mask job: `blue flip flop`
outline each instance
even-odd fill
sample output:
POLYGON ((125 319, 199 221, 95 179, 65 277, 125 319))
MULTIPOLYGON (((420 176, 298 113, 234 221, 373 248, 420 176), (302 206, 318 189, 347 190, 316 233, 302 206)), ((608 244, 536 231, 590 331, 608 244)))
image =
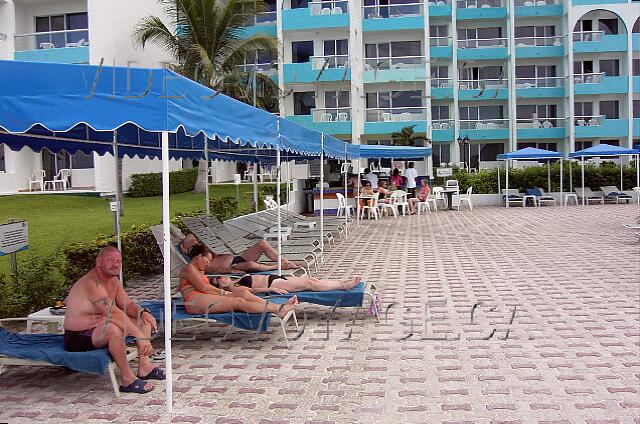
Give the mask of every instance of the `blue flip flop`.
POLYGON ((126 386, 120 386, 119 388, 120 392, 125 393, 130 393, 145 394, 150 392, 154 390, 154 386, 150 389, 145 389, 146 382, 140 379, 136 379, 135 381, 130 384, 126 386))
POLYGON ((137 376, 142 380, 164 380, 166 379, 166 375, 164 371, 160 368, 159 367, 155 367, 152 371, 145 376, 137 376))

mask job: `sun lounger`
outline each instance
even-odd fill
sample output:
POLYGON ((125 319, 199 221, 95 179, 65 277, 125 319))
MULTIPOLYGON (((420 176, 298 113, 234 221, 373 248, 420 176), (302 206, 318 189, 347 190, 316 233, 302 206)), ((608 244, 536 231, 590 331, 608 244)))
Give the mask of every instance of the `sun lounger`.
POLYGON ((538 188, 528 189, 526 190, 526 194, 535 196, 538 207, 544 203, 548 203, 556 205, 556 199, 550 195, 546 194, 542 188, 536 187, 538 188))
POLYGON ((587 205, 588 203, 593 202, 604 204, 604 197, 596 194, 592 192, 591 188, 585 187, 584 189, 580 187, 581 188, 575 188, 574 191, 577 195, 579 199, 584 199, 587 205))
MULTIPOLYGON (((246 232, 245 237, 249 238, 253 237, 262 238, 265 233, 271 232, 271 229, 277 227, 277 215, 270 213, 275 211, 263 211, 258 213, 246 215, 228 220, 223 224, 234 228, 238 231, 242 231, 246 232)), ((291 228, 290 239, 302 239, 310 241, 315 244, 320 242, 320 231, 319 227, 313 228, 304 228, 296 227, 297 222, 284 217, 281 221, 283 227, 291 228)), ((323 241, 325 245, 331 245, 334 241, 333 233, 327 229, 324 233, 324 239, 323 241)))
POLYGON ((504 204, 507 200, 511 206, 512 202, 514 204, 523 205, 523 198, 519 192, 518 189, 502 189, 502 193, 501 200, 504 204))
POLYGON ((604 195, 604 200, 613 202, 614 200, 617 205, 621 201, 625 201, 625 203, 629 203, 633 198, 633 197, 623 192, 614 186, 601 186, 600 188, 604 195))
MULTIPOLYGON (((227 313, 207 314, 190 314, 186 312, 181 298, 174 298, 172 301, 172 322, 194 322, 198 323, 196 327, 192 326, 186 327, 192 329, 204 324, 217 322, 231 325, 232 329, 237 328, 256 332, 258 333, 265 332, 268 328, 271 317, 277 320, 282 330, 287 347, 289 346, 286 325, 291 318, 297 330, 299 328, 295 311, 291 311, 283 318, 269 313, 259 314, 253 314, 236 311, 227 313)), ((164 301, 160 300, 156 301, 145 301, 140 303, 141 307, 148 309, 159 324, 164 323, 164 301)), ((270 303, 284 303, 289 299, 285 298, 279 299, 270 299, 270 303)))
MULTIPOLYGON (((5 366, 60 366, 84 373, 103 374, 108 373, 116 397, 120 397, 119 386, 115 374, 116 365, 112 360, 106 348, 83 352, 69 352, 64 349, 63 334, 19 334, 8 331, 0 326, 0 374, 5 366)), ((127 351, 127 359, 131 360, 137 358, 137 348, 127 351)))

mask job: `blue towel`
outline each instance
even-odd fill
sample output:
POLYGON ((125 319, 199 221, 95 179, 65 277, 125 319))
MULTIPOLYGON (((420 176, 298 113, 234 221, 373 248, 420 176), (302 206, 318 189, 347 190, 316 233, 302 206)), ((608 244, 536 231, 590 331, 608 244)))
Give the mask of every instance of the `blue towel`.
POLYGON ((44 361, 56 365, 64 366, 77 371, 96 374, 104 374, 111 360, 106 348, 83 352, 69 352, 65 350, 63 342, 63 335, 55 334, 16 334, 0 328, 0 354, 15 358, 44 361))
MULTIPOLYGON (((174 300, 171 301, 173 306, 172 317, 173 321, 186 320, 196 318, 206 318, 231 325, 237 328, 254 331, 258 330, 262 332, 267 330, 271 314, 267 312, 263 318, 263 314, 257 313, 252 314, 238 311, 226 313, 210 314, 191 314, 187 313, 181 300, 174 300)), ((158 322, 163 322, 164 318, 164 301, 160 300, 156 301, 146 301, 139 304, 144 308, 149 309, 151 313, 158 322)), ((284 303, 286 299, 279 300, 269 300, 273 303, 284 303)))
POLYGON ((306 302, 326 306, 353 307, 358 307, 362 306, 363 300, 365 282, 361 282, 351 289, 346 291, 342 290, 323 291, 319 292, 311 291, 294 292, 285 294, 271 294, 269 299, 270 301, 282 298, 287 299, 296 294, 300 302, 306 302))
POLYGON ((527 195, 531 195, 539 197, 543 195, 542 194, 539 189, 535 188, 531 188, 533 189, 526 189, 526 193, 527 195))

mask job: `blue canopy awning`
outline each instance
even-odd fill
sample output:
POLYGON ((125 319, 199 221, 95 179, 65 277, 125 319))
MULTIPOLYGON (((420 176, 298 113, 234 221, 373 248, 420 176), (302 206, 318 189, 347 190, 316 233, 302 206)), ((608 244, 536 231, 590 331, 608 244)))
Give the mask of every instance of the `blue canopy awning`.
POLYGON ((632 155, 636 155, 640 154, 640 151, 633 149, 622 147, 605 144, 601 144, 594 146, 578 151, 569 154, 570 157, 594 157, 611 156, 632 155))
POLYGON ((405 159, 419 158, 431 156, 432 152, 432 148, 424 147, 400 146, 372 145, 352 145, 354 146, 348 149, 351 156, 357 158, 382 158, 405 159))
POLYGON ((557 158, 559 159, 563 157, 562 153, 557 152, 553 151, 529 147, 521 149, 507 153, 497 155, 497 160, 534 159, 552 159, 557 158))

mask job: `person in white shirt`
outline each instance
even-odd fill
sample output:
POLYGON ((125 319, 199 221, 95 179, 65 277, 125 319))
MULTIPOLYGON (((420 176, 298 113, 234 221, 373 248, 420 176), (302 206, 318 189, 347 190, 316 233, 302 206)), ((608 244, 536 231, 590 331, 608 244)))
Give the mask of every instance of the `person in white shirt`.
POLYGON ((369 182, 370 182, 372 187, 378 187, 378 176, 372 172, 369 168, 365 168, 365 173, 364 178, 369 182))
POLYGON ((411 193, 412 197, 415 197, 417 172, 414 167, 414 162, 408 162, 408 168, 404 171, 404 175, 406 179, 406 187, 408 192, 411 193))

